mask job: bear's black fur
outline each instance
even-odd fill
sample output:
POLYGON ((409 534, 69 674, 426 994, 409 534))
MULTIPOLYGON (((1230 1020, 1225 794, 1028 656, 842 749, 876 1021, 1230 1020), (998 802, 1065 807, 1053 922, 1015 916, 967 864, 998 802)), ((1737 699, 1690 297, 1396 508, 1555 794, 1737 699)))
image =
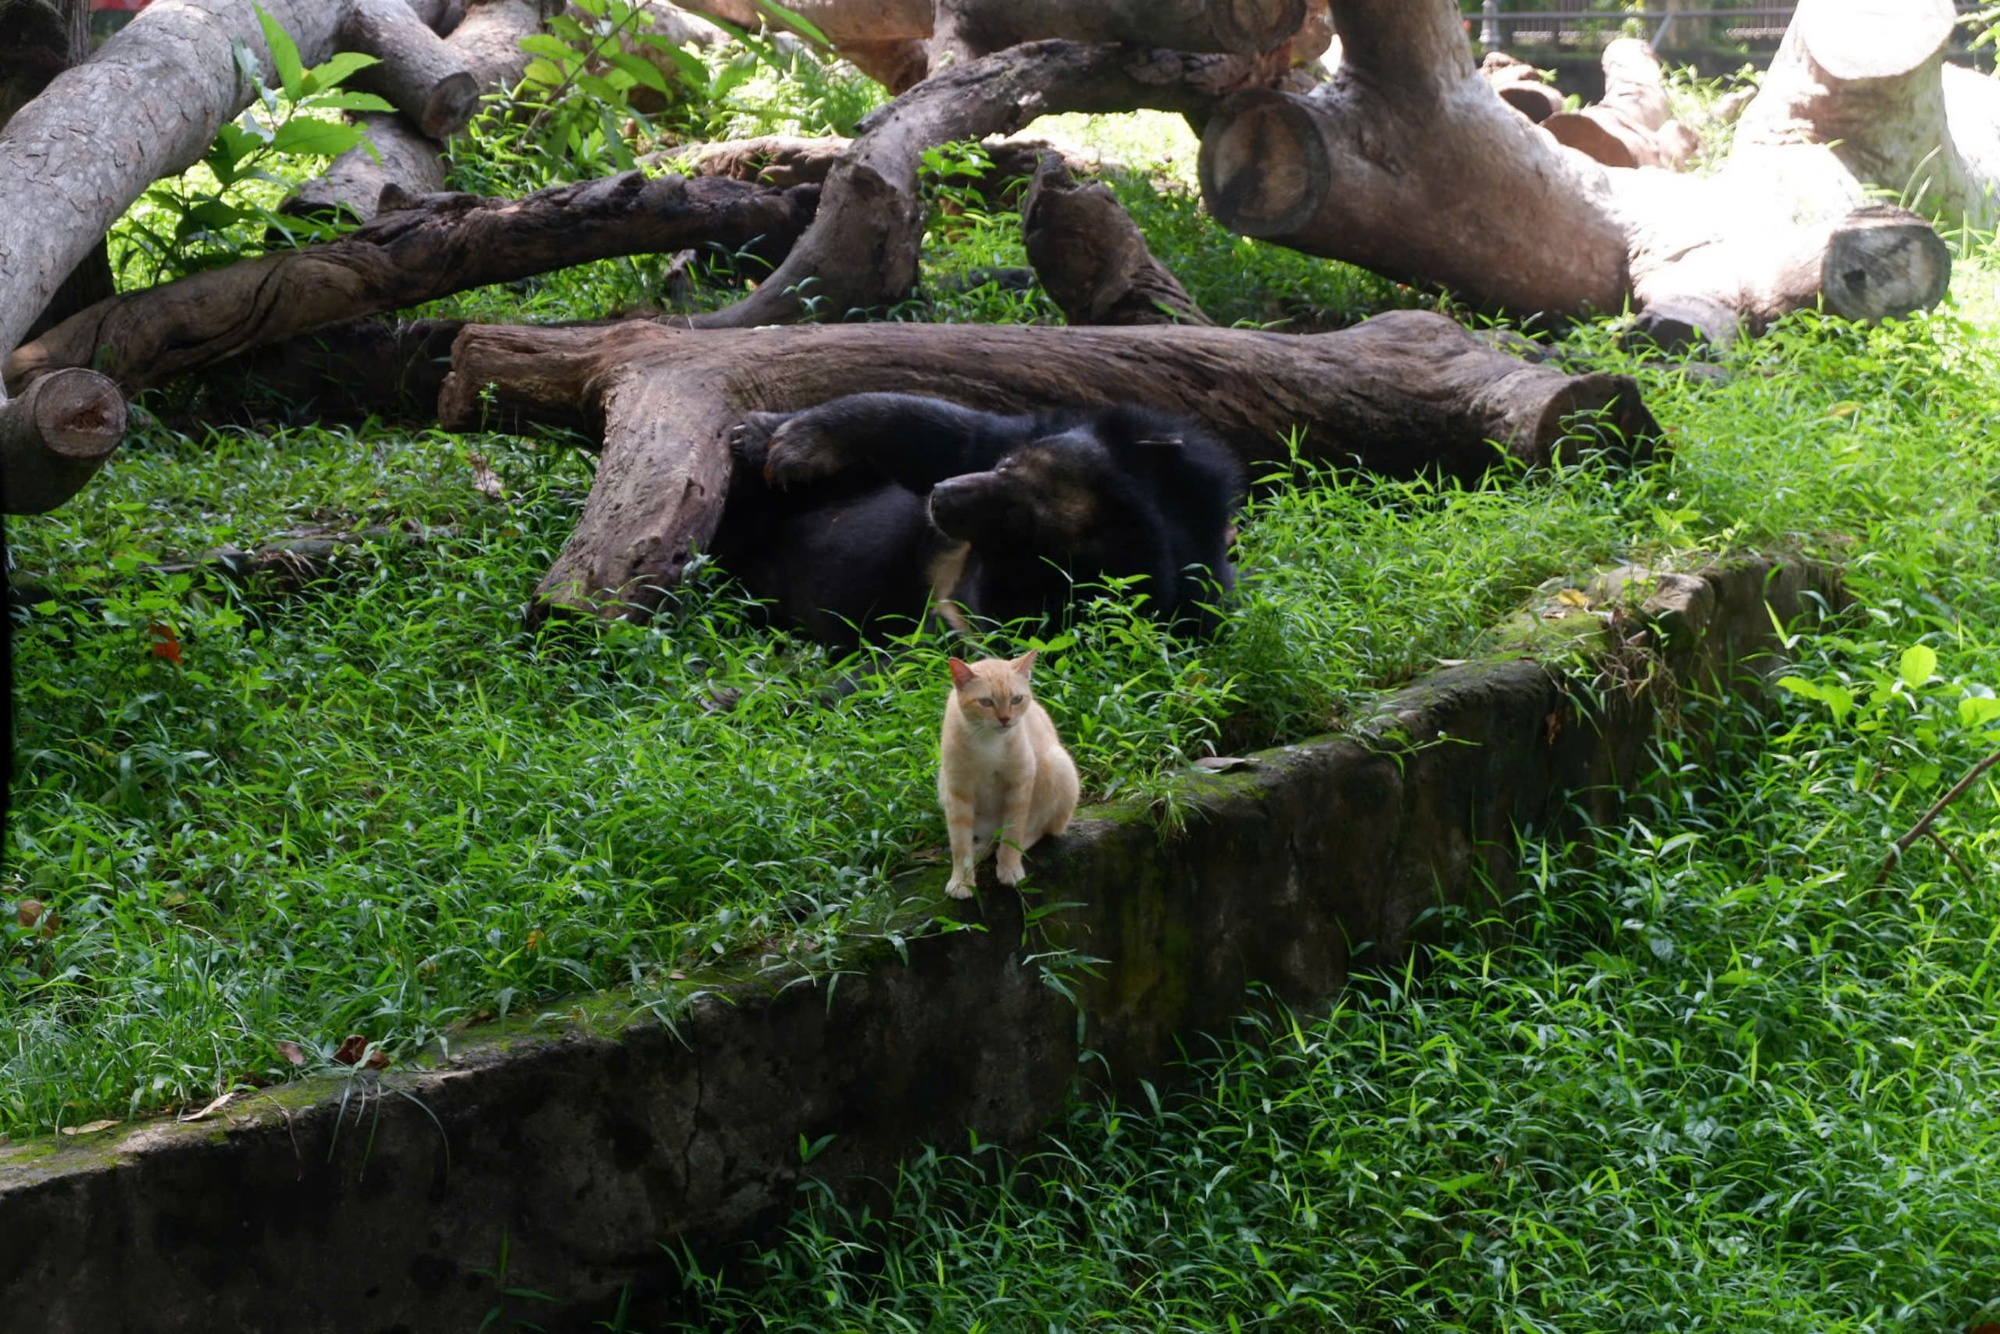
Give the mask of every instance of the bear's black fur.
POLYGON ((1136 407, 1000 415, 925 396, 871 392, 843 397, 798 413, 754 413, 737 429, 735 474, 714 545, 715 558, 783 621, 836 648, 854 647, 857 637, 914 624, 935 594, 984 619, 1059 618, 1075 600, 1074 586, 1133 576, 1155 616, 1207 627, 1215 594, 1233 583, 1227 548, 1245 490, 1241 466, 1229 447, 1195 422, 1136 407))

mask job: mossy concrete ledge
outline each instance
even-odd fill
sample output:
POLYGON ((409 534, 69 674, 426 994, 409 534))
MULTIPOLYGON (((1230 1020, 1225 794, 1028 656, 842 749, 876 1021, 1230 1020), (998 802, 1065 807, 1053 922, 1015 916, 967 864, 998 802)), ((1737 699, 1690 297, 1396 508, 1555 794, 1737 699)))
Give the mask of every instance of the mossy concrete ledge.
POLYGON ((504 1283, 588 1306, 660 1282, 664 1242, 713 1249, 772 1225, 793 1205, 802 1172, 843 1183, 886 1178, 919 1145, 1025 1141, 1057 1111, 1079 1075, 1127 1087, 1162 1070, 1193 1035, 1222 1030, 1262 983, 1283 999, 1307 1003, 1335 992, 1356 955, 1392 960, 1430 909, 1512 885, 1516 830, 1612 812, 1662 711, 1698 694, 1754 690, 1780 647, 1776 629, 1836 599, 1829 573, 1789 561, 1747 560, 1697 576, 1615 576, 1529 614, 1545 626, 1564 614, 1586 629, 1583 658, 1494 660, 1440 671, 1391 696, 1352 732, 1261 753, 1247 770, 1187 780, 1178 832, 1164 835, 1150 815, 1088 810, 1069 836, 1029 858, 1043 912, 1024 930, 1021 898, 987 881, 966 920, 983 928, 925 934, 831 983, 735 984, 693 1002, 671 1030, 609 997, 592 998, 562 1022, 474 1030, 422 1068, 272 1090, 194 1124, 162 1123, 0 1148, 0 1325, 13 1334, 149 1334, 153 1331, 439 1331, 476 1329, 504 1283), (1085 1020, 1042 974, 1067 951, 1101 959, 1094 973, 1067 972, 1085 1020), (800 1149, 831 1136, 807 1167, 800 1149))

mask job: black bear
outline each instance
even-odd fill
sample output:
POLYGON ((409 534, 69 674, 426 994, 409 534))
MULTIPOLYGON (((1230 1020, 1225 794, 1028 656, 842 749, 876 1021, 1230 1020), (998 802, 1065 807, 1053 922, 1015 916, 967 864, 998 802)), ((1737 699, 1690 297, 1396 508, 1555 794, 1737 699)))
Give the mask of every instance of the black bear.
POLYGON ((1134 406, 1000 415, 917 394, 869 393, 842 397, 797 413, 754 413, 737 429, 735 475, 714 544, 715 559, 786 622, 834 648, 848 648, 887 623, 913 624, 931 603, 962 629, 962 612, 995 621, 1058 617, 1075 601, 1075 586, 1134 576, 1151 612, 1170 622, 1209 626, 1215 594, 1233 583, 1228 548, 1246 487, 1233 450, 1195 422, 1134 406))

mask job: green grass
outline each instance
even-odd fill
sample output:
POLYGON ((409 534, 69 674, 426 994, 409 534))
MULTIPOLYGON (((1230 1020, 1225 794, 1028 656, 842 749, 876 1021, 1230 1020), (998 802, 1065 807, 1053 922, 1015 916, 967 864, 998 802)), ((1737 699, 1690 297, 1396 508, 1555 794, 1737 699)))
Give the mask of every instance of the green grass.
POLYGON ((624 1328, 779 1330, 1779 1331, 1930 1334, 2000 1320, 2000 771, 1991 770, 1936 818, 1944 849, 1921 842, 1875 887, 1890 844, 2000 741, 2000 380, 1990 260, 1961 270, 1962 301, 1976 312, 1867 333, 1800 318, 1736 359, 1734 380, 1719 387, 1646 372, 1680 450, 1626 513, 1683 550, 1769 543, 1846 556, 1862 609, 1835 631, 1798 643, 1774 713, 1694 700, 1690 720, 1713 726, 1713 751, 1668 736, 1626 818, 1581 848, 1525 830, 1504 928, 1451 914, 1420 961, 1360 979, 1329 1013, 1249 1017, 1181 1072, 1182 1092, 1120 1107, 1081 1102, 1019 1157, 974 1144, 925 1151, 869 1206, 844 1206, 810 1182, 783 1238, 725 1274, 674 1254, 683 1316, 651 1311, 624 1328))

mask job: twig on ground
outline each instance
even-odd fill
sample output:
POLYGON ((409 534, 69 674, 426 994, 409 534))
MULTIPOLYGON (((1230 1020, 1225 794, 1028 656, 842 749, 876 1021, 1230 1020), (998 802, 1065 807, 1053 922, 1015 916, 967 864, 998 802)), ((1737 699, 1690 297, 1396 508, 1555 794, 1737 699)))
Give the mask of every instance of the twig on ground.
POLYGON ((1970 873, 1939 837, 1929 830, 1933 820, 1977 780, 1981 775, 2000 761, 2000 751, 1996 751, 1980 761, 1932 806, 1907 833, 1897 840, 1891 852, 1884 862, 1875 883, 1878 887, 1884 883, 1890 871, 1916 839, 1927 835, 1944 847, 1951 861, 1970 877, 1970 873))

